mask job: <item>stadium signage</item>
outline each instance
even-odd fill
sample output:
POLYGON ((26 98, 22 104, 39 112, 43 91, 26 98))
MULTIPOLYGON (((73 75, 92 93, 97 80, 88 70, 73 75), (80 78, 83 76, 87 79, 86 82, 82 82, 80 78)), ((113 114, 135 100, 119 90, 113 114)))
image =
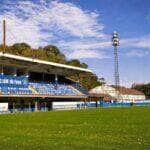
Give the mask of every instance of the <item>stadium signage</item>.
POLYGON ((14 77, 10 76, 12 77, 8 76, 3 75, 3 76, 0 77, 0 84, 9 84, 16 85, 20 85, 24 84, 22 85, 28 84, 28 82, 27 78, 23 77, 14 77))

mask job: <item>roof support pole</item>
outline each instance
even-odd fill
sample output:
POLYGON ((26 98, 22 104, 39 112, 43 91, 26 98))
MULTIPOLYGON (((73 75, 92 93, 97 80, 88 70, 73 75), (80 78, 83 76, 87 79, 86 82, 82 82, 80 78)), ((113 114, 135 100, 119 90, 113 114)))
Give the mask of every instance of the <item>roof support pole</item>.
POLYGON ((47 102, 44 102, 45 108, 44 108, 46 112, 47 108, 47 102))
POLYGON ((16 76, 17 76, 17 68, 14 68, 14 70, 13 75, 16 76))
POLYGON ((13 102, 13 112, 15 112, 15 102, 13 102))
POLYGON ((44 82, 44 73, 42 73, 42 79, 44 82))
POLYGON ((27 70, 26 77, 29 78, 29 72, 27 70))
POLYGON ((96 108, 98 108, 98 101, 96 99, 96 108))
POLYGON ((28 78, 29 76, 29 71, 27 70, 26 69, 23 75, 28 78))
POLYGON ((38 111, 38 102, 36 97, 35 102, 35 111, 38 111))
POLYGON ((5 74, 4 73, 3 69, 3 65, 1 65, 0 72, 1 75, 5 74))
POLYGON ((59 75, 55 74, 55 82, 57 85, 58 81, 58 76, 59 75))
POLYGON ((28 103, 28 107, 29 111, 28 109, 29 113, 31 110, 31 102, 28 103))
POLYGON ((84 109, 86 109, 86 97, 84 100, 84 109))

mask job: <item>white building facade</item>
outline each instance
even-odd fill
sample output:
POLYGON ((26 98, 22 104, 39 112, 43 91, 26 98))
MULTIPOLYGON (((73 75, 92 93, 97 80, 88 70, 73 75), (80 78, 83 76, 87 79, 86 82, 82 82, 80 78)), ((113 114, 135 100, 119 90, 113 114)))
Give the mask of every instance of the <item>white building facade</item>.
POLYGON ((126 101, 133 102, 139 100, 145 100, 146 98, 144 94, 136 90, 131 89, 123 87, 121 87, 118 91, 116 88, 106 85, 102 85, 90 90, 89 93, 92 94, 107 94, 119 100, 117 101, 126 101))

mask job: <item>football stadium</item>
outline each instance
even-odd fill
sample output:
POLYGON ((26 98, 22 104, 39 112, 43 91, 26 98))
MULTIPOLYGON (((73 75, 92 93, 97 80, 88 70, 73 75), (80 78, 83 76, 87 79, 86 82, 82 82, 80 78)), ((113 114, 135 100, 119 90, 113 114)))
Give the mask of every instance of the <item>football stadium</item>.
POLYGON ((58 109, 79 109, 89 107, 128 107, 132 106, 132 102, 136 106, 150 106, 150 100, 144 100, 145 96, 138 95, 142 93, 132 89, 122 88, 121 87, 120 91, 108 86, 100 86, 93 89, 89 91, 82 86, 81 86, 79 82, 71 79, 69 76, 73 75, 78 77, 81 74, 92 73, 92 71, 88 69, 57 63, 26 57, 0 52, 0 96, 1 100, 0 105, 0 112, 3 113, 22 112, 45 111, 53 110, 58 109), (118 92, 121 98, 117 100, 118 92), (120 95, 122 91, 127 95, 120 95), (125 100, 122 96, 127 97, 125 100), (132 96, 131 98, 128 96, 132 96))
MULTIPOLYGON (((41 0, 23 0, 21 1, 3 0, 0 3, 0 21, 3 17, 2 26, 2 30, 0 29, 0 37, 2 37, 2 44, 0 44, 0 150, 54 150, 58 149, 65 150, 102 150, 126 150, 150 150, 150 92, 149 73, 145 71, 149 67, 146 58, 142 63, 141 70, 138 59, 134 60, 133 56, 141 58, 149 54, 146 50, 144 54, 140 51, 134 51, 136 45, 142 45, 141 49, 144 53, 145 42, 150 36, 140 36, 139 24, 146 21, 137 21, 140 7, 145 5, 142 1, 139 7, 136 2, 131 2, 131 4, 111 2, 103 5, 104 1, 89 1, 85 3, 84 1, 69 1, 59 0, 55 1, 41 0), (125 24, 129 21, 135 23, 129 31, 134 38, 128 35, 127 27, 130 29, 131 24, 125 24), (104 15, 111 18, 107 20, 100 17, 104 15), (137 80, 139 75, 143 75, 143 80, 137 80), (110 30, 117 27, 120 32, 110 30), (103 9, 94 9, 97 7, 103 7, 109 5, 103 9), (128 15, 126 12, 129 11, 130 18, 126 19, 128 15), (127 86, 128 81, 133 85, 127 86), (141 44, 140 40, 143 40, 144 46, 141 44), (120 11, 116 11, 121 8, 123 15, 120 11), (135 33, 139 30, 138 37, 135 33), (137 10, 137 16, 133 10, 137 10), (8 20, 7 26, 5 16, 8 20), (83 3, 83 8, 79 5, 83 3), (90 9, 86 9, 87 4, 90 9), (131 76, 133 80, 127 78, 131 76), (125 27, 121 30, 120 26, 125 27), (125 9, 121 6, 125 6, 125 9), (120 50, 119 46, 122 46, 120 50)), ((141 25, 142 29, 147 29, 149 28, 141 25)), ((142 10, 148 10, 144 6, 142 10)), ((149 18, 144 16, 143 18, 149 18)))
POLYGON ((149 107, 129 107, 129 105, 117 104, 115 99, 106 93, 101 95, 96 89, 96 93, 88 92, 80 83, 69 78, 72 74, 78 76, 81 74, 92 73, 91 70, 42 60, 0 52, 0 63, 1 67, 0 82, 0 104, 1 108, 0 123, 0 149, 54 149, 62 148, 63 149, 108 149, 112 148, 125 149, 125 148, 132 149, 138 148, 143 149, 149 149, 149 129, 147 125, 149 125, 149 107), (49 111, 56 109, 75 109, 73 110, 49 111), (116 106, 120 108, 112 108, 106 109, 102 107, 116 107, 116 106), (97 109, 92 109, 99 106, 103 106, 101 107, 97 109), (113 99, 114 103, 109 102, 113 99), (92 108, 90 109, 84 109, 87 107, 92 108), (111 104, 111 106, 105 106, 111 104), (124 108, 123 106, 128 106, 124 108))
POLYGON ((70 79, 66 78, 66 76, 71 75, 77 75, 77 76, 81 73, 92 72, 91 70, 78 67, 71 66, 57 63, 44 61, 36 59, 19 56, 5 53, 1 52, 0 55, 1 72, 0 77, 0 91, 1 103, 6 104, 3 106, 3 110, 9 111, 16 110, 32 111, 43 110, 49 110, 53 109, 53 102, 73 102, 69 104, 73 107, 74 102, 85 102, 88 97, 88 92, 77 82, 73 81, 70 79))

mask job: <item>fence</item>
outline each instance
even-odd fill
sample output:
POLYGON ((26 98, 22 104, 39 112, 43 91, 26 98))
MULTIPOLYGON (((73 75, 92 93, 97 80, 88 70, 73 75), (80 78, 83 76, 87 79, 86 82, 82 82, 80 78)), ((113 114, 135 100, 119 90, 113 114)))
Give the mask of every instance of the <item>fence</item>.
MULTIPOLYGON (((113 107, 124 107, 139 106, 150 106, 150 100, 148 100, 136 102, 132 103, 134 102, 112 102, 114 103, 109 102, 105 102, 101 100, 98 102, 98 107, 102 107, 106 108, 113 107)), ((96 103, 89 103, 88 102, 87 107, 96 107, 96 103)))
MULTIPOLYGON (((105 102, 101 100, 96 104, 95 102, 89 102, 85 103, 83 102, 77 104, 75 108, 75 106, 73 107, 69 107, 71 109, 75 109, 90 108, 95 108, 96 106, 99 107, 108 108, 115 107, 113 108, 118 107, 125 107, 140 106, 150 106, 150 99, 149 101, 135 102, 136 103, 128 102, 115 102, 111 103, 109 102, 105 102)), ((4 111, 0 110, 0 114, 13 113, 22 112, 20 113, 24 112, 28 112, 41 111, 48 111, 50 110, 46 107, 41 107, 41 108, 37 110, 36 108, 23 108, 13 109, 9 109, 6 111, 4 111)), ((67 108, 67 107, 64 107, 64 109, 67 108)), ((57 109, 59 109, 58 107, 57 109)), ((61 107, 60 109, 62 109, 61 107)))
POLYGON ((19 113, 20 112, 21 113, 26 112, 30 112, 41 111, 45 112, 43 111, 47 111, 50 110, 46 107, 41 107, 41 108, 37 110, 34 108, 23 108, 13 109, 9 109, 6 111, 0 110, 0 114, 4 114, 15 113, 19 113))

